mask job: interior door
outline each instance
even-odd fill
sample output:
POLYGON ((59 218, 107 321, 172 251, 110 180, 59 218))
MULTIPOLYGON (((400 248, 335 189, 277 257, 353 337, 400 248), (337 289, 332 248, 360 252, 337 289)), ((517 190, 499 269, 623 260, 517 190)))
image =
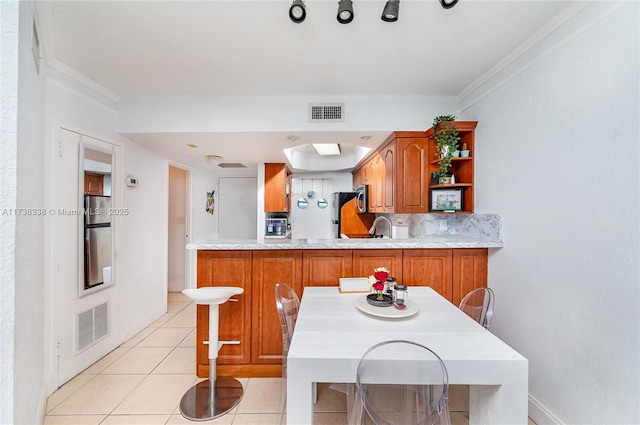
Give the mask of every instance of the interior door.
POLYGON ((258 189, 256 177, 221 177, 219 180, 219 198, 217 204, 217 208, 219 212, 218 227, 218 239, 257 239, 257 193, 258 189))
MULTIPOLYGON (((112 284, 93 288, 83 294, 84 282, 84 217, 83 198, 84 186, 82 169, 87 162, 79 159, 85 148, 100 153, 111 160, 111 172, 108 176, 107 181, 116 176, 116 153, 120 153, 121 147, 60 128, 59 138, 61 155, 56 155, 57 165, 54 208, 56 212, 49 217, 53 223, 53 252, 55 300, 54 305, 55 329, 54 333, 57 338, 54 342, 58 347, 58 386, 62 385, 118 346, 120 342, 120 313, 118 271, 118 261, 113 262, 112 284)), ((121 206, 122 195, 117 187, 108 186, 109 193, 116 201, 115 206, 121 206)), ((119 219, 113 219, 112 223, 114 230, 114 246, 119 229, 119 219)), ((118 177, 112 181, 124 181, 118 177)))

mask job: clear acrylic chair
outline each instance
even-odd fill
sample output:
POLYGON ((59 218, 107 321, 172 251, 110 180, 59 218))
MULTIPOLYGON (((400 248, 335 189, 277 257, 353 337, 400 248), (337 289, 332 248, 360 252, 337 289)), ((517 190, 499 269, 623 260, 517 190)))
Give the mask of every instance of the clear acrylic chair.
MULTIPOLYGON (((283 345, 282 352, 282 375, 285 379, 287 375, 287 357, 295 326, 300 306, 299 298, 295 292, 289 285, 282 283, 276 283, 275 288, 275 301, 281 328, 283 345)), ((286 382, 283 378, 279 415, 280 413, 279 423, 283 423, 284 412, 286 403, 286 382)), ((317 400, 317 386, 314 382, 313 389, 313 394, 314 404, 317 400)))
POLYGON ((290 286, 283 283, 276 283, 275 288, 275 302, 281 327, 283 347, 283 365, 283 376, 286 376, 286 360, 294 329, 300 305, 299 299, 296 293, 290 286))
POLYGON ((356 378, 356 392, 349 420, 350 425, 372 424, 379 425, 450 425, 448 402, 448 375, 446 367, 440 357, 430 349, 416 342, 401 340, 392 340, 379 343, 368 349, 359 362, 356 378))
POLYGON ((459 306, 460 309, 488 330, 490 328, 494 306, 495 298, 492 289, 488 288, 478 288, 469 292, 462 300, 459 306))

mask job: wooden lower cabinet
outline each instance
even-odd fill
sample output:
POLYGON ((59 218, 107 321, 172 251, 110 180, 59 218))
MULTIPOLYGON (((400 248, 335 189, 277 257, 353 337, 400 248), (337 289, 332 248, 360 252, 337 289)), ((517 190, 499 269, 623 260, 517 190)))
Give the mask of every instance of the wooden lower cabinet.
POLYGON ((391 276, 394 276, 398 282, 403 282, 403 266, 402 259, 403 251, 398 249, 378 249, 366 250, 362 249, 353 251, 353 277, 367 277, 373 275, 375 267, 386 267, 389 271, 391 276))
POLYGON ((302 281, 304 287, 309 286, 337 286, 340 277, 353 277, 352 266, 353 263, 351 250, 302 250, 303 266, 302 281))
MULTIPOLYGON (((198 251, 197 258, 197 287, 216 286, 232 286, 244 288, 244 293, 233 297, 239 302, 227 302, 221 305, 219 311, 219 340, 241 341, 239 345, 225 345, 220 349, 218 357, 218 364, 243 365, 251 362, 251 321, 252 317, 250 302, 253 296, 252 291, 252 251, 198 251)), ((207 377, 209 369, 208 348, 203 342, 208 340, 209 328, 209 306, 197 305, 196 352, 197 374, 201 377, 207 377)), ((218 367, 218 374, 224 375, 218 367)))
POLYGON ((402 283, 408 286, 429 286, 444 297, 451 301, 452 299, 452 262, 453 254, 452 249, 409 249, 403 251, 403 261, 402 265, 403 273, 403 278, 402 283))
POLYGON ((488 249, 484 248, 477 249, 453 249, 453 287, 452 301, 454 305, 459 305, 462 299, 468 292, 481 287, 487 287, 488 265, 488 249))
MULTIPOLYGON (((385 266, 398 281, 409 286, 430 286, 457 306, 468 291, 487 285, 488 249, 459 249, 393 249, 315 250, 197 251, 197 286, 239 286, 244 288, 244 293, 235 297, 239 302, 228 302, 220 306, 220 340, 240 340, 240 345, 224 345, 219 352, 217 372, 221 376, 249 377, 254 376, 281 376, 282 336, 275 303, 274 287, 277 282, 289 284, 301 298, 305 286, 337 286, 340 277, 365 277, 373 274, 374 268, 385 266)), ((208 306, 197 306, 197 375, 204 378, 208 376, 208 346, 202 342, 208 339, 208 306)))
POLYGON ((292 287, 300 298, 302 294, 302 264, 303 252, 299 250, 270 251, 253 251, 253 287, 251 303, 252 316, 251 327, 251 364, 282 364, 282 336, 275 301, 275 283, 284 283, 292 287))

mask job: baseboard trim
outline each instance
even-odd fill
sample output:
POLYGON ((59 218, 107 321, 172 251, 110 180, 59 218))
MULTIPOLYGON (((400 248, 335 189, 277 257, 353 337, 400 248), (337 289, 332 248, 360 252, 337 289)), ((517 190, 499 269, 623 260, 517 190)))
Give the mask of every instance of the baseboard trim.
POLYGON ((37 423, 42 424, 44 423, 44 417, 46 412, 46 408, 48 397, 49 392, 48 391, 48 386, 46 380, 41 387, 40 394, 40 399, 39 397, 40 402, 36 413, 36 417, 38 421, 37 423))
POLYGON ((49 378, 45 379, 45 393, 47 397, 49 396, 59 388, 58 385, 57 376, 50 376, 49 378))
POLYGON ((122 329, 122 339, 121 344, 127 341, 136 335, 147 327, 154 322, 163 316, 167 312, 163 309, 161 309, 151 313, 144 317, 136 323, 126 329, 122 329))
POLYGON ((168 287, 168 292, 182 292, 182 290, 186 288, 184 284, 184 282, 169 282, 168 287))
POLYGON ((533 396, 529 395, 528 399, 528 416, 538 425, 566 425, 560 420, 551 412, 536 399, 533 396))

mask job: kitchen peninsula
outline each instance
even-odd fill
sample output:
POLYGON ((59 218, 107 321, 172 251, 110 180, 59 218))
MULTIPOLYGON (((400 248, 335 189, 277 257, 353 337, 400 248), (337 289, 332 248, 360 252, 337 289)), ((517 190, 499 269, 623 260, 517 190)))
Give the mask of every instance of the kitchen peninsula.
MULTIPOLYGON (((306 286, 337 286, 340 277, 363 277, 371 275, 376 267, 386 266, 398 281, 409 286, 429 286, 456 305, 466 293, 473 289, 487 286, 488 248, 502 248, 502 240, 476 236, 454 235, 440 235, 411 239, 316 239, 212 240, 189 244, 188 249, 197 251, 197 287, 210 286, 240 286, 245 292, 237 297, 238 302, 229 302, 220 306, 220 340, 240 341, 239 345, 225 345, 220 349, 218 361, 218 374, 222 376, 281 376, 282 347, 281 332, 274 301, 274 287, 277 282, 287 283, 301 296, 306 286)), ((201 377, 208 376, 207 348, 204 342, 208 333, 208 307, 198 305, 197 310, 197 374, 201 377)))

